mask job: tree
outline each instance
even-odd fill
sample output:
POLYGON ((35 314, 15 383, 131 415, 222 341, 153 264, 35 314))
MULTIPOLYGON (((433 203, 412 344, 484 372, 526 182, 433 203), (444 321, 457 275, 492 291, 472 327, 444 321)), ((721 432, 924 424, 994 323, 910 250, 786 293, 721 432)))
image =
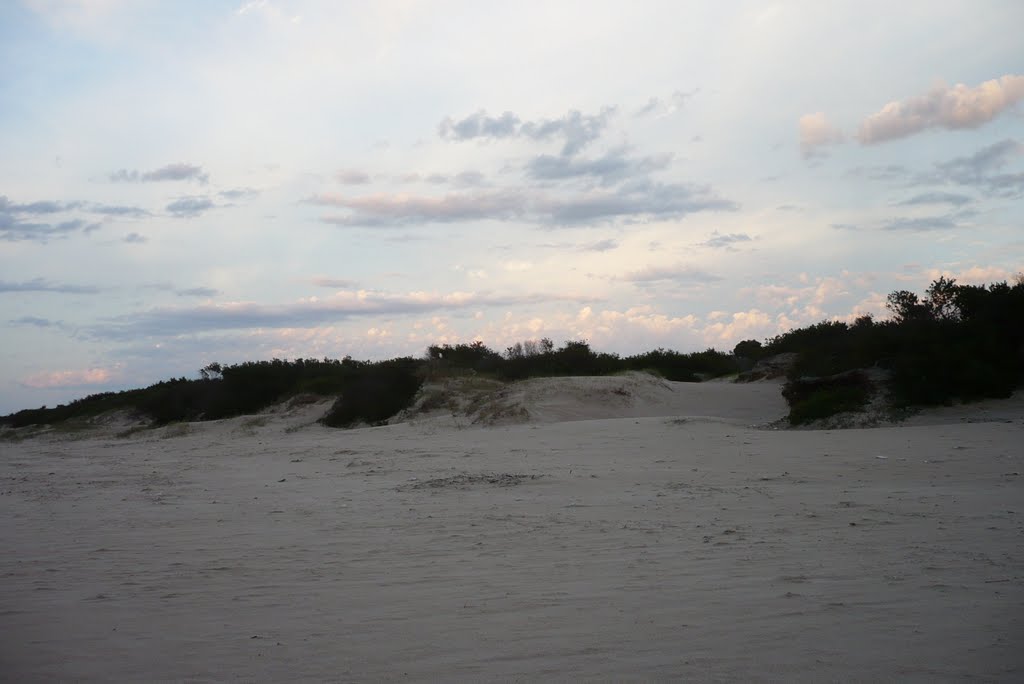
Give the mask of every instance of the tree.
POLYGON ((924 319, 928 317, 928 307, 923 304, 919 299, 917 294, 904 290, 899 290, 889 294, 887 298, 886 307, 892 312, 897 323, 903 323, 908 321, 924 319))
POLYGON ((874 324, 874 320, 872 314, 868 313, 857 317, 850 326, 851 330, 862 330, 871 328, 874 324))
POLYGON ((737 357, 755 360, 761 357, 763 349, 761 342, 752 339, 742 341, 735 346, 732 354, 737 357))
POLYGON ((212 362, 200 370, 200 375, 203 380, 217 380, 222 378, 223 366, 217 362, 212 362))
POLYGON ((525 355, 523 346, 521 342, 516 342, 515 344, 507 348, 506 349, 505 355, 507 359, 519 359, 524 357, 525 355))
POLYGON ((938 320, 959 320, 961 315, 958 305, 957 296, 959 288, 954 279, 948 279, 943 276, 933 282, 926 291, 927 297, 924 302, 930 316, 938 320))

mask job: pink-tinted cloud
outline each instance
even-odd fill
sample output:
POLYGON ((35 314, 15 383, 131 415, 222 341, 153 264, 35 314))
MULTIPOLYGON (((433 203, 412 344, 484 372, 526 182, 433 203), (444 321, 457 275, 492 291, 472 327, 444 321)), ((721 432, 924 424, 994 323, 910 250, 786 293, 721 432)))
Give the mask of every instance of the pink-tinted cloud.
POLYGON ((973 88, 963 84, 948 86, 941 84, 934 86, 925 94, 887 103, 880 111, 867 117, 861 125, 857 138, 862 144, 872 144, 907 137, 931 128, 960 129, 972 129, 987 123, 1012 107, 1024 98, 1024 75, 1009 74, 983 83, 973 88))
POLYGON ((99 368, 82 370, 67 370, 43 372, 32 375, 24 379, 21 384, 27 387, 40 389, 63 388, 70 388, 95 385, 103 385, 109 383, 113 378, 113 374, 109 369, 99 368))
POLYGON ((830 124, 823 112, 803 115, 798 122, 799 129, 801 153, 805 158, 820 156, 823 152, 823 148, 842 142, 845 138, 841 131, 830 124))

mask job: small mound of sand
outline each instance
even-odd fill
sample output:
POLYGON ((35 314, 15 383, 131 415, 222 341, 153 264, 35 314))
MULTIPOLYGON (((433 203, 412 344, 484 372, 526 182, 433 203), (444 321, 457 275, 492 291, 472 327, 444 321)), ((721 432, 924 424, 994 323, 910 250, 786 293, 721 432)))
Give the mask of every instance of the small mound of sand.
POLYGON ((705 417, 745 423, 765 423, 782 418, 787 410, 777 382, 751 384, 670 382, 645 373, 632 372, 613 376, 602 376, 534 378, 509 384, 477 378, 455 378, 425 386, 413 407, 390 422, 398 422, 428 418, 449 418, 461 424, 502 425, 526 423, 553 423, 584 420, 676 416, 705 417))

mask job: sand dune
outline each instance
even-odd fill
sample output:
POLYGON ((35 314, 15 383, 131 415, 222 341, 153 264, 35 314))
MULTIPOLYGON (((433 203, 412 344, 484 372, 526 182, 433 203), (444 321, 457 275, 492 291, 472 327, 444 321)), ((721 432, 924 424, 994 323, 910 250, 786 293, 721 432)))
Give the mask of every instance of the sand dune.
POLYGON ((1024 421, 1012 402, 994 403, 977 414, 932 412, 909 426, 837 431, 763 429, 786 412, 776 384, 680 384, 627 376, 529 381, 409 415, 405 423, 342 432, 314 424, 324 405, 281 407, 262 416, 162 428, 116 437, 114 428, 73 440, 54 434, 17 443, 0 441, 0 511, 3 515, 0 674, 6 681, 273 681, 678 679, 696 681, 1019 681, 1024 675, 1024 491, 1021 481, 1024 421))
POLYGON ((593 377, 535 378, 507 385, 470 378, 455 379, 427 386, 422 404, 430 406, 444 405, 431 411, 414 410, 398 420, 455 417, 457 424, 486 424, 550 423, 585 420, 650 417, 701 417, 742 424, 769 423, 785 415, 788 409, 780 393, 781 381, 769 381, 746 384, 719 382, 695 383, 669 382, 644 373, 633 372, 614 376, 593 377), (439 395, 444 395, 444 401, 436 401, 439 395))

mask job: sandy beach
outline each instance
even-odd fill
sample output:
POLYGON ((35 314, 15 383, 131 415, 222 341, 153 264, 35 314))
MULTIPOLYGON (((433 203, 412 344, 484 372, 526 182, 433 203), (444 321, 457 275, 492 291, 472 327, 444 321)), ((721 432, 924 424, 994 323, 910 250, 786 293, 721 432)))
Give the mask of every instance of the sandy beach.
POLYGON ((673 383, 630 377, 529 380, 505 395, 520 408, 509 421, 483 425, 444 410, 385 427, 338 430, 315 425, 324 403, 279 409, 260 416, 178 425, 117 436, 115 427, 81 435, 50 434, 0 444, 0 512, 1 516, 0 677, 6 681, 528 681, 561 680, 818 681, 1020 681, 1024 674, 1024 401, 1016 399, 921 414, 901 426, 846 430, 784 430, 771 425, 787 413, 777 383, 673 383))

